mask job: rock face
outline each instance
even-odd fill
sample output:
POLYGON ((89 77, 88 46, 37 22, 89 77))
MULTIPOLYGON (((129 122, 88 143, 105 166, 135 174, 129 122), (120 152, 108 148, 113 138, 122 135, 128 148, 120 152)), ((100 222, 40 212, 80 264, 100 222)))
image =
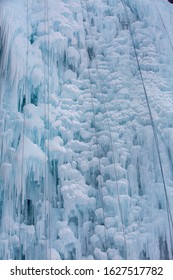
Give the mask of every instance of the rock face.
POLYGON ((171 42, 173 35, 173 12, 168 2, 159 0, 155 7, 155 1, 129 0, 60 0, 39 1, 21 0, 9 1, 0 1, 0 259, 161 259, 172 259, 173 225, 172 221, 173 209, 173 96, 172 92, 173 82, 173 50, 171 42))

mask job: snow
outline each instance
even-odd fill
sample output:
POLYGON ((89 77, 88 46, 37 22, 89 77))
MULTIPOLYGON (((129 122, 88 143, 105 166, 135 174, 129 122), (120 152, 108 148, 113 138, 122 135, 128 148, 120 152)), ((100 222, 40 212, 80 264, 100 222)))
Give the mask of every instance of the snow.
POLYGON ((0 229, 0 259, 116 259, 172 259, 170 233, 173 237, 173 228, 169 226, 163 179, 150 117, 130 35, 129 24, 123 4, 125 4, 145 85, 158 139, 161 160, 171 214, 173 216, 173 101, 172 94, 173 56, 171 44, 173 36, 173 11, 168 1, 116 0, 88 0, 86 6, 84 1, 73 0, 63 1, 52 0, 47 1, 48 9, 42 0, 31 1, 27 10, 27 1, 17 0, 0 0, 0 7, 0 229))

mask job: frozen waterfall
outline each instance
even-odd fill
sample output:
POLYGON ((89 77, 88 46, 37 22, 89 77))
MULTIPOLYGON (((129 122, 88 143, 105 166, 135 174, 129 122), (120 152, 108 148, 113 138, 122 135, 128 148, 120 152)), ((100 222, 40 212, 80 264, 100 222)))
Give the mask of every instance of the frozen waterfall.
POLYGON ((52 259, 67 260, 92 259, 96 260, 147 259, 173 259, 173 87, 173 6, 166 0, 37 0, 0 0, 0 259, 52 259))

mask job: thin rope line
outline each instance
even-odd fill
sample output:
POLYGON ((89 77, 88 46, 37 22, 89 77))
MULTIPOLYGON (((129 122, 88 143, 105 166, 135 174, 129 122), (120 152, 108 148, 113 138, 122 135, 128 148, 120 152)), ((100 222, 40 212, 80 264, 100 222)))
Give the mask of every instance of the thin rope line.
MULTIPOLYGON (((46 65, 45 63, 47 62, 44 62, 44 121, 45 119, 44 139, 45 151, 44 149, 45 158, 44 175, 45 176, 44 181, 44 204, 45 220, 44 225, 45 223, 45 239, 46 237, 45 243, 46 255, 46 259, 48 259, 48 245, 47 226, 47 222, 46 224, 47 218, 47 209, 46 205, 47 189, 47 163, 46 146, 46 135, 47 137, 46 128, 46 114, 47 116, 46 107, 46 65)), ((44 0, 44 45, 46 48, 46 37, 45 39, 46 33, 46 0, 44 0)))
MULTIPOLYGON (((22 259, 22 250, 21 231, 21 225, 23 218, 24 213, 23 208, 23 204, 24 186, 23 187, 24 179, 24 158, 25 140, 24 134, 25 132, 25 128, 26 122, 24 110, 23 112, 23 123, 21 137, 22 144, 21 169, 21 196, 19 204, 19 245, 20 246, 19 251, 19 259, 22 259)), ((26 63, 25 68, 26 66, 25 72, 26 70, 25 77, 24 94, 22 94, 22 105, 24 108, 25 104, 23 104, 24 97, 26 101, 26 97, 27 80, 28 76, 28 60, 29 44, 28 40, 29 28, 29 0, 27 0, 26 15, 27 34, 26 37, 26 63)), ((22 110, 24 109, 21 107, 21 111, 22 110)), ((19 105, 21 106, 21 104, 19 105)))
POLYGON ((159 164, 161 172, 161 175, 163 183, 166 201, 166 205, 168 220, 169 230, 170 234, 170 238, 172 254, 173 254, 172 234, 171 225, 173 230, 173 223, 171 211, 168 197, 166 185, 161 158, 159 144, 157 133, 157 132, 153 118, 150 105, 149 106, 149 101, 148 96, 145 85, 142 72, 141 69, 137 52, 134 39, 130 21, 128 16, 127 9, 126 4, 125 6, 124 0, 120 0, 124 8, 126 16, 128 22, 131 39, 134 50, 137 63, 138 69, 140 76, 144 92, 147 105, 149 113, 151 123, 153 131, 156 148, 158 156, 159 164))
MULTIPOLYGON (((49 54, 50 46, 49 26, 49 15, 48 8, 49 10, 48 1, 46 0, 46 16, 47 24, 48 40, 47 45, 48 43, 48 63, 47 69, 48 79, 47 85, 48 101, 48 109, 47 107, 48 113, 47 111, 48 115, 48 134, 47 155, 49 161, 50 156, 49 156, 50 138, 50 110, 49 106, 50 100, 50 81, 49 77, 50 67, 50 58, 49 54)), ((51 198, 49 184, 49 171, 47 175, 47 179, 48 197, 49 204, 48 209, 48 217, 49 223, 48 227, 49 237, 49 259, 51 259, 51 225, 50 221, 51 215, 50 216, 51 212, 50 207, 51 202, 51 198)))

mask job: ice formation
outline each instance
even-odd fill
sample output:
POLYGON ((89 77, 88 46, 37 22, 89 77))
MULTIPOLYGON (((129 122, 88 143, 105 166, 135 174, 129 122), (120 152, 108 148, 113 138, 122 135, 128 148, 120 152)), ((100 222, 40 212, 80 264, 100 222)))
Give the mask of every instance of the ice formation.
POLYGON ((0 0, 0 259, 135 259, 172 259, 172 243, 173 231, 171 220, 173 213, 173 81, 173 47, 173 9, 167 1, 161 0, 154 1, 148 0, 41 0, 0 0), (148 97, 158 141, 163 174, 160 165, 156 143, 130 33, 131 29, 138 58, 148 97), (167 197, 164 190, 163 177, 164 175, 167 197))

